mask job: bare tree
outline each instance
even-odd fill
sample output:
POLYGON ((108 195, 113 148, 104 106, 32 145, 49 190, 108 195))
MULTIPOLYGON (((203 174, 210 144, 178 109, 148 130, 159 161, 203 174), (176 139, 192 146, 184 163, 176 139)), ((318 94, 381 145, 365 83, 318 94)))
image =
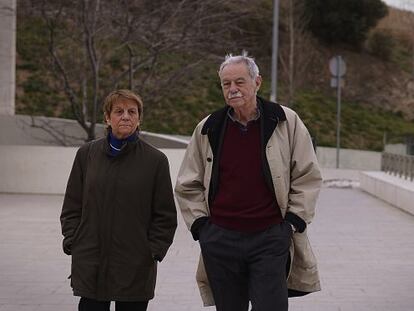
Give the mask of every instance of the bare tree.
POLYGON ((402 3, 407 10, 406 14, 403 15, 404 21, 405 21, 407 26, 407 30, 411 30, 410 33, 409 31, 411 37, 412 51, 411 50, 412 56, 412 76, 414 80, 414 33, 411 29, 414 29, 414 12, 413 14, 414 8, 414 4, 410 1, 406 0, 402 3))
POLYGON ((282 24, 286 29, 285 36, 282 36, 282 45, 281 53, 279 53, 279 58, 283 72, 286 78, 288 90, 286 103, 290 106, 293 106, 295 88, 300 86, 305 80, 307 70, 312 61, 314 53, 311 41, 311 36, 307 31, 308 19, 304 13, 304 2, 299 0, 285 0, 281 2, 282 18, 282 24))
POLYGON ((241 18, 245 12, 241 1, 231 0, 106 0, 38 0, 30 3, 29 14, 41 17, 48 32, 48 66, 55 76, 59 90, 64 93, 74 117, 87 134, 87 140, 95 139, 95 124, 100 121, 101 106, 104 96, 111 90, 122 87, 136 90, 145 98, 146 106, 157 105, 167 96, 180 93, 194 70, 203 59, 215 56, 217 51, 222 52, 223 48, 233 46, 229 35, 237 30, 237 20, 241 18))
MULTIPOLYGON (((412 64, 411 73, 412 73, 412 77, 414 80, 414 31, 412 31, 414 28, 414 14, 411 10, 410 12, 407 11, 402 17, 404 21, 406 24, 406 30, 409 31, 409 34, 411 42, 411 48, 412 64)), ((406 0, 405 4, 407 8, 411 8, 412 11, 414 7, 414 6, 411 2, 411 6, 406 0)))

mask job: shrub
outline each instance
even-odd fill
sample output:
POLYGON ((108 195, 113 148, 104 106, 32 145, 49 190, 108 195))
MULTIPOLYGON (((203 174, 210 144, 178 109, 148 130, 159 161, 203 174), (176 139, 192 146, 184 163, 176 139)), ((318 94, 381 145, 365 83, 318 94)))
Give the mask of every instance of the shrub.
POLYGON ((389 61, 392 57, 393 51, 395 47, 395 43, 394 39, 389 31, 385 30, 375 30, 369 37, 367 42, 367 46, 368 50, 371 54, 376 56, 384 60, 389 61))
POLYGON ((388 14, 388 7, 380 0, 306 0, 305 12, 309 17, 309 27, 316 37, 329 44, 345 43, 359 48, 365 41, 368 31, 377 24, 380 19, 388 14))

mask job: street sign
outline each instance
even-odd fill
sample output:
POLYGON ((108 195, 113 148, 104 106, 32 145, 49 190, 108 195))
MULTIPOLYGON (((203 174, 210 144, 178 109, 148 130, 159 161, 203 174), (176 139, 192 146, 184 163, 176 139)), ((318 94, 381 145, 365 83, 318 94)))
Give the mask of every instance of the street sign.
MULTIPOLYGON (((338 78, 336 77, 331 77, 330 84, 331 87, 333 88, 337 88, 338 86, 338 78)), ((340 78, 339 79, 340 83, 340 87, 343 88, 345 84, 344 79, 340 78)))
POLYGON ((341 56, 334 56, 336 57, 332 57, 329 62, 329 67, 331 74, 335 77, 341 77, 345 75, 346 71, 346 65, 341 56))

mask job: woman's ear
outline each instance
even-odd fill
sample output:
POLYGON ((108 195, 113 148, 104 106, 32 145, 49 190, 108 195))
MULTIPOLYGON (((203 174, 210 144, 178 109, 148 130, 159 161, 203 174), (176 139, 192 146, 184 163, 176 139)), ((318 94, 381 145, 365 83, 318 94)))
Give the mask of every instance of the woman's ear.
POLYGON ((108 125, 110 125, 110 120, 106 113, 105 112, 104 117, 105 123, 108 125))

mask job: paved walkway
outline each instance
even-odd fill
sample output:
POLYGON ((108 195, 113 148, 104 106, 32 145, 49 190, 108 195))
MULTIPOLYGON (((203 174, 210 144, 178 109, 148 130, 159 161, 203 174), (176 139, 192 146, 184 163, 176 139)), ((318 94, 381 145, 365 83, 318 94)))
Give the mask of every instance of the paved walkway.
MULTIPOLYGON (((319 261, 323 290, 303 298, 290 299, 290 311, 362 311, 366 310, 387 311, 414 311, 414 217, 384 203, 358 189, 323 188, 319 199, 317 214, 314 222, 310 227, 310 238, 319 261)), ((76 310, 77 298, 73 298, 67 277, 70 272, 70 258, 62 253, 59 220, 58 220, 63 196, 21 195, 0 194, 0 311, 63 311, 76 310)), ((161 263, 155 300, 150 303, 149 311, 187 311, 216 310, 213 308, 202 308, 194 278, 198 254, 198 245, 191 238, 179 216, 180 221, 175 241, 166 259, 161 263)))

